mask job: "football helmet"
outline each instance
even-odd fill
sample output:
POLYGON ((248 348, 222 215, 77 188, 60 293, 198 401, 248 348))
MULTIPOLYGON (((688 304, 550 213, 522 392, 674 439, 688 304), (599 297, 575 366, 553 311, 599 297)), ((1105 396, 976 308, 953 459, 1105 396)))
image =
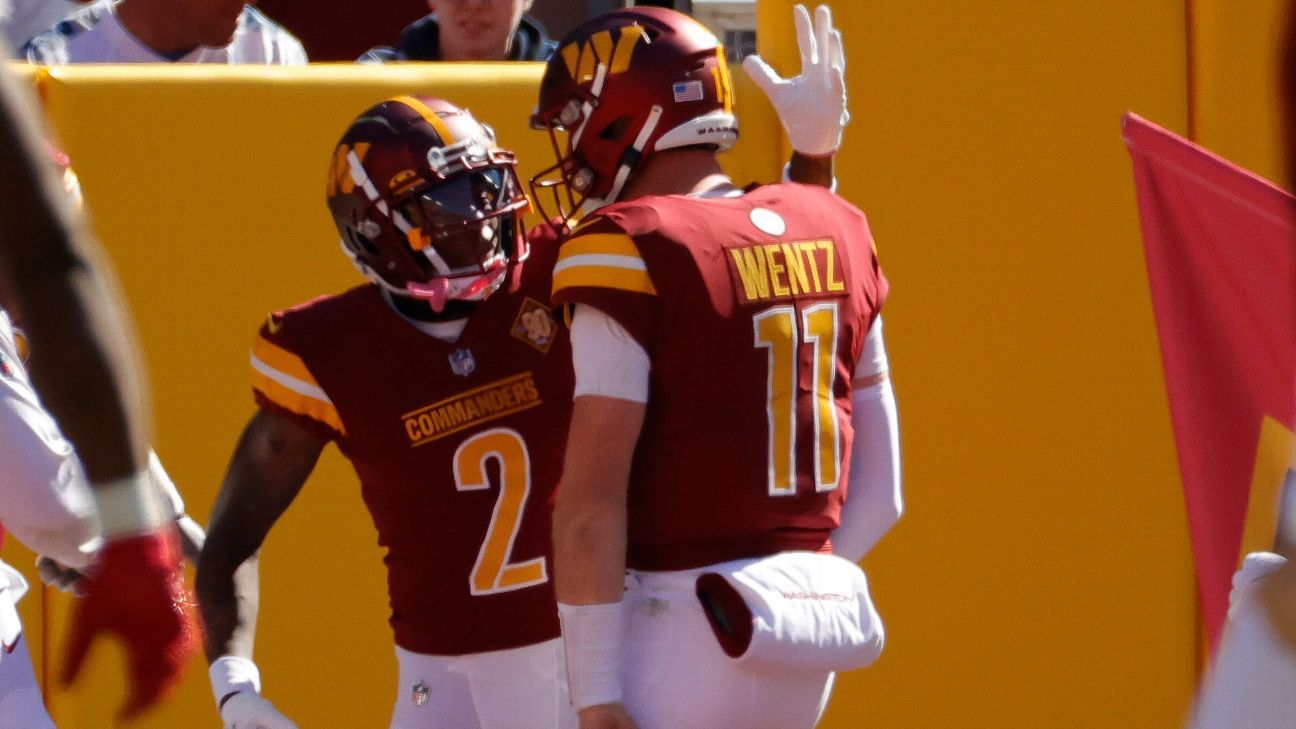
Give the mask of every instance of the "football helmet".
POLYGON ((440 99, 401 96, 386 100, 364 112, 351 124, 335 148, 327 184, 327 201, 346 253, 364 276, 391 293, 427 301, 435 311, 443 311, 448 300, 474 301, 485 299, 501 286, 510 264, 523 260, 529 251, 519 218, 529 205, 517 176, 515 154, 496 145, 493 132, 462 109, 440 99))
POLYGON ((531 178, 531 192, 546 217, 570 218, 616 201, 637 167, 658 150, 704 145, 720 153, 732 147, 738 138, 737 121, 732 110, 732 85, 722 45, 702 24, 684 14, 658 7, 636 7, 604 13, 571 31, 546 64, 532 126, 549 132, 558 163, 531 178))

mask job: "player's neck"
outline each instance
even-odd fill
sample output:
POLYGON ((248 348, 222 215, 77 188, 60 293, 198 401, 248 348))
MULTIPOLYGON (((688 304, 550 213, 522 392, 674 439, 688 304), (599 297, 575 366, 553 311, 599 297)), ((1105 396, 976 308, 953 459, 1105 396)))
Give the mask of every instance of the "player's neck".
POLYGON ((650 157, 627 184, 619 200, 626 201, 650 195, 693 194, 705 193, 723 187, 734 187, 732 180, 725 174, 713 152, 703 149, 680 149, 659 152, 650 157))
POLYGON ((118 19, 128 32, 143 44, 160 55, 169 56, 196 48, 201 44, 187 29, 183 19, 169 9, 173 0, 126 0, 118 5, 116 12, 118 19))

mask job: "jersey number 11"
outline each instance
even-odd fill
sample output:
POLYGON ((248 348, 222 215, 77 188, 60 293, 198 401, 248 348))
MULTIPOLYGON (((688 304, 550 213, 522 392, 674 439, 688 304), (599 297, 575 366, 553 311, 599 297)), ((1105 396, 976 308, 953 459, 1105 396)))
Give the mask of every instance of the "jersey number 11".
POLYGON ((798 327, 798 312, 794 306, 778 306, 765 309, 753 317, 755 347, 768 349, 767 407, 769 472, 768 493, 772 496, 791 496, 796 494, 796 469, 798 368, 800 344, 810 344, 814 350, 812 359, 813 431, 815 442, 814 476, 817 493, 837 489, 841 452, 839 430, 833 393, 835 384, 838 337, 838 306, 835 301, 811 305, 799 313, 802 326, 798 327))

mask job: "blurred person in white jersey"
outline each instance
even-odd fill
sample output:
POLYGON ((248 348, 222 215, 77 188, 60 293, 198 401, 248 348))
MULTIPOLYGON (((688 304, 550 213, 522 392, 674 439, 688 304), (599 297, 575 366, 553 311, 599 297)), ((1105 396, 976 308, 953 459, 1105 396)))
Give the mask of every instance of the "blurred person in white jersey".
POLYGON ((31 38, 47 29, 85 4, 80 0, 0 0, 0 36, 6 43, 10 55, 16 54, 31 38))
POLYGON ((160 63, 169 62, 215 64, 304 65, 308 60, 302 44, 290 33, 241 0, 97 0, 71 14, 31 39, 20 52, 20 57, 34 64, 55 65, 78 63, 160 63))

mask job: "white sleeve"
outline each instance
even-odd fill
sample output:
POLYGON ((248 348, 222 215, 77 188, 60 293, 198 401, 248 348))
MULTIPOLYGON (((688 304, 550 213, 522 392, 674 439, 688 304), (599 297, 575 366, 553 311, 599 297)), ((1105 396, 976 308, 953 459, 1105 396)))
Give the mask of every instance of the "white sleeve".
POLYGON ((41 405, 17 356, 8 320, 6 316, 0 323, 0 463, 5 471, 0 481, 0 522, 28 547, 72 567, 85 568, 97 544, 98 527, 93 497, 83 470, 70 442, 65 439, 51 415, 41 405))
POLYGON ((889 363, 883 338, 883 329, 882 318, 880 313, 875 319, 866 336, 863 348, 854 373, 856 379, 871 377, 888 371, 889 363))
POLYGON ((852 426, 855 431, 845 503, 842 509, 840 525, 831 535, 834 553, 857 563, 899 519, 903 511, 898 421, 892 384, 888 379, 874 385, 852 391, 852 426))
POLYGON ((586 305, 576 305, 571 324, 571 339, 575 384, 573 398, 585 395, 598 395, 646 404, 648 398, 650 361, 643 347, 614 319, 596 308, 586 305))

